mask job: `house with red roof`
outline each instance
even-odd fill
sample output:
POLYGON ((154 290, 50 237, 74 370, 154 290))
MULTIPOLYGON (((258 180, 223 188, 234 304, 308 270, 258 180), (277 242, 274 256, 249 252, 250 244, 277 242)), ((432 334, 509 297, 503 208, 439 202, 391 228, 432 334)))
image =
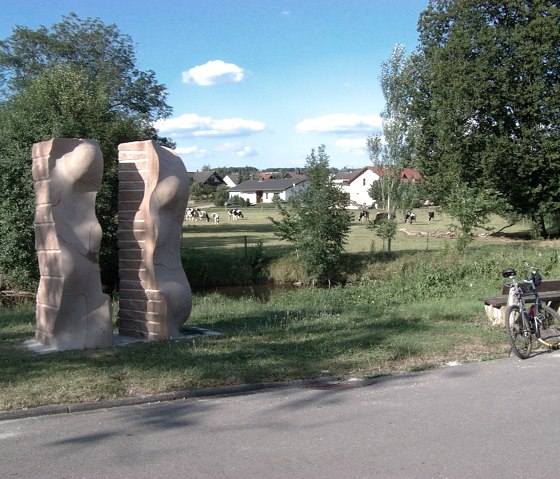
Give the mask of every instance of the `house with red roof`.
MULTIPOLYGON (((369 190, 374 182, 387 175, 388 169, 384 167, 368 166, 357 170, 340 172, 335 175, 334 179, 334 183, 340 185, 340 188, 348 194, 351 202, 351 206, 358 207, 368 207, 373 206, 376 202, 369 196, 369 190)), ((404 168, 400 175, 402 182, 417 182, 421 180, 421 176, 419 172, 411 168, 404 168)))

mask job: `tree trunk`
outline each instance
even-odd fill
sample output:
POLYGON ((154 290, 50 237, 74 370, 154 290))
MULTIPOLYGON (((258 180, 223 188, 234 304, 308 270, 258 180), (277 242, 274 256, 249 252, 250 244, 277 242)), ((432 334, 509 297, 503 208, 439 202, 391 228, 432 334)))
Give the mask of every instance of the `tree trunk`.
POLYGON ((533 230, 536 238, 541 239, 547 239, 548 235, 545 224, 544 217, 542 214, 535 214, 532 219, 533 226, 533 230))

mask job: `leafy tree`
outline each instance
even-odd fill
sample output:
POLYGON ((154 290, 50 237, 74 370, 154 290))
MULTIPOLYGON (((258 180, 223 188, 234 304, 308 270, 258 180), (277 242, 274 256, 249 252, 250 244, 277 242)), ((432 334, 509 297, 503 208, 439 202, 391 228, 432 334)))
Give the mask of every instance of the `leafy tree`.
POLYGON ((199 183, 195 183, 193 182, 190 187, 190 192, 189 190, 190 197, 194 200, 200 200, 204 198, 205 192, 203 186, 199 183))
POLYGON ((203 194, 205 198, 209 199, 213 198, 214 194, 216 190, 216 187, 213 186, 208 184, 204 184, 203 187, 203 194))
POLYGON ((227 185, 222 185, 218 186, 216 191, 214 195, 214 205, 219 207, 224 205, 227 201, 229 197, 228 189, 229 189, 227 185))
POLYGON ((407 196, 408 191, 407 187, 401 180, 400 175, 402 168, 410 162, 410 147, 407 141, 408 125, 408 112, 409 94, 407 88, 407 60, 404 47, 398 44, 394 48, 391 58, 382 64, 381 85, 386 103, 385 109, 381 114, 383 136, 375 135, 367 138, 367 146, 369 151, 370 159, 377 170, 380 177, 378 181, 374 182, 370 191, 370 196, 375 200, 380 200, 382 208, 387 210, 390 217, 393 219, 402 197, 407 196))
POLYGON ((384 247, 386 240, 387 242, 387 250, 390 254, 391 250, 391 244, 392 240, 396 237, 397 229, 397 221, 394 219, 385 219, 375 223, 371 221, 368 224, 367 228, 374 231, 378 237, 382 238, 384 247))
POLYGON ((230 200, 230 204, 233 206, 241 207, 245 207, 246 206, 245 199, 241 197, 238 195, 234 195, 230 200))
POLYGON ((331 282, 339 277, 337 266, 344 250, 351 224, 351 215, 347 210, 348 198, 340 188, 334 183, 324 145, 320 145, 316 154, 313 149, 306 162, 306 173, 309 184, 305 190, 293 196, 284 204, 278 201, 276 205, 281 216, 280 220, 269 218, 272 222, 277 236, 295 245, 305 268, 313 282, 320 281, 331 282))
POLYGON ((452 189, 442 205, 445 211, 453 218, 458 221, 459 225, 454 225, 459 233, 457 239, 457 250, 463 251, 469 243, 473 241, 475 228, 484 228, 489 220, 489 215, 494 211, 499 202, 495 195, 494 191, 480 190, 482 191, 474 190, 464 184, 458 184, 452 189))
POLYGON ((556 180, 560 175, 560 6, 556 0, 432 0, 419 19, 420 45, 410 64, 415 82, 412 89, 413 100, 410 106, 418 166, 428 180, 426 185, 437 199, 443 199, 451 193, 456 184, 465 184, 473 190, 493 190, 501 194, 516 213, 532 218, 536 235, 546 238, 545 215, 560 213, 560 183, 556 180))
MULTIPOLYGON (((17 26, 9 38, 0 42, 0 83, 2 95, 0 102, 0 232, 3 246, 0 250, 0 272, 10 287, 34 288, 39 275, 35 256, 33 226, 34 198, 31 171, 31 148, 33 143, 56 137, 92 138, 99 142, 105 161, 103 183, 97 198, 97 216, 103 230, 100 260, 103 284, 109 293, 117 287, 116 229, 117 225, 117 167, 118 143, 158 138, 151 124, 153 120, 167 116, 171 110, 165 101, 166 95, 165 87, 156 82, 153 72, 140 72, 135 67, 135 58, 131 38, 120 33, 115 25, 107 26, 97 19, 81 20, 72 13, 50 30, 45 27, 33 30, 17 26)), ((158 139, 164 144, 172 145, 164 139, 158 139)))

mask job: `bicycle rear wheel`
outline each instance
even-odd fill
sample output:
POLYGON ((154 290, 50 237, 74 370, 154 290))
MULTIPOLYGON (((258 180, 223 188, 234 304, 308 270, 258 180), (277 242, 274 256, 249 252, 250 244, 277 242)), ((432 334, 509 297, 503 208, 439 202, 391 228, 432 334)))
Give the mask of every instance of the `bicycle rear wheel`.
POLYGON ((546 305, 542 305, 540 310, 542 323, 541 325, 539 341, 549 347, 554 348, 558 348, 560 343, 560 314, 552 308, 546 305))
POLYGON ((525 315, 521 313, 520 308, 516 305, 511 305, 506 309, 505 316, 505 324, 507 337, 513 351, 519 358, 524 359, 528 358, 530 356, 532 349, 532 336, 528 322, 525 315))

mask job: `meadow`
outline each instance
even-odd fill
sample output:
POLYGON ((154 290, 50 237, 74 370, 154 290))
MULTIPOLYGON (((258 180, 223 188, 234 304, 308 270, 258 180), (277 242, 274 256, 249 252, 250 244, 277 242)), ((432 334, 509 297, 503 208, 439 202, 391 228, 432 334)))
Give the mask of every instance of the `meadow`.
MULTIPOLYGON (((347 269, 347 284, 329 288, 294 287, 292 283, 302 279, 293 255, 293 247, 278 240, 267 217, 275 214, 275 210, 257 206, 246 209, 244 220, 231 221, 220 208, 221 224, 185 223, 182 253, 187 273, 195 291, 193 309, 188 325, 207 328, 222 334, 215 336, 131 344, 100 350, 66 351, 37 356, 21 346, 35 334, 33 303, 0 308, 0 410, 111 399, 236 384, 293 380, 327 376, 337 379, 354 377, 367 378, 437 367, 454 362, 480 361, 510 355, 503 329, 489 323, 479 298, 498 293, 502 280, 500 271, 507 267, 522 268, 523 260, 541 267, 545 278, 560 277, 560 258, 557 241, 537 242, 515 238, 525 237, 527 228, 523 223, 508 231, 508 236, 480 237, 461 254, 454 249, 454 239, 412 236, 400 231, 389 254, 383 250, 381 240, 362 224, 354 221, 342 267, 347 269), (257 283, 264 280, 283 284, 260 291, 257 283), (247 283, 233 295, 224 286, 247 283)), ((417 210, 418 223, 398 225, 411 231, 446 232, 451 220, 438 214, 434 222, 428 222, 425 210, 417 210)), ((500 220, 495 218, 492 225, 501 228, 500 220)))

